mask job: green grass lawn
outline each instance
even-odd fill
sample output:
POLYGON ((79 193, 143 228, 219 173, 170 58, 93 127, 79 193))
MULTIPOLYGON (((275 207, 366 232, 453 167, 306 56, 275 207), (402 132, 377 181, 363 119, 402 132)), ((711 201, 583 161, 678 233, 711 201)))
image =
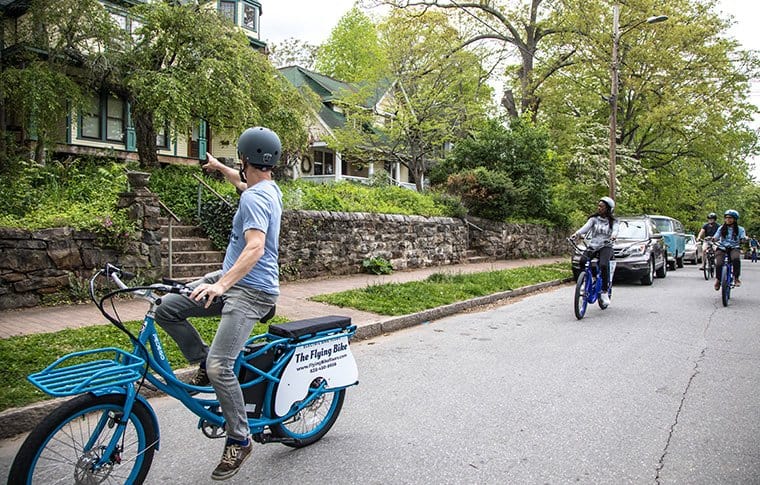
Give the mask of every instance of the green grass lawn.
POLYGON ((572 273, 569 263, 555 263, 546 265, 523 267, 505 270, 468 274, 454 274, 436 273, 429 276, 426 280, 412 282, 371 285, 365 288, 312 297, 313 300, 343 307, 348 307, 390 316, 405 315, 473 298, 511 290, 543 282, 571 277, 572 273))
MULTIPOLYGON (((18 336, 0 340, 0 361, 3 365, 4 377, 0 382, 0 411, 13 407, 22 406, 50 398, 27 381, 26 376, 43 369, 60 357, 72 352, 105 347, 116 347, 128 350, 132 348, 128 338, 113 325, 108 324, 75 329, 68 329, 53 333, 18 336)), ((173 368, 178 369, 188 366, 177 345, 163 330, 159 329, 159 334, 164 345, 164 350, 173 368)), ((206 342, 212 342, 220 318, 193 318, 192 322, 206 342)), ((141 322, 133 321, 125 324, 135 335, 139 330, 141 322)), ((257 324, 252 334, 258 334, 266 331, 268 324, 257 324)), ((270 323, 281 323, 288 320, 276 316, 270 323)))

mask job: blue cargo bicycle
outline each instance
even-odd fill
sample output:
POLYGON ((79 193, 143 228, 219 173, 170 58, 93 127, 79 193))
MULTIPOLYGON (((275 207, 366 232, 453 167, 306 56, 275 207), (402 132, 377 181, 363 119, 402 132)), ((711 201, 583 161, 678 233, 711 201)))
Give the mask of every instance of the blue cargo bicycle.
MULTIPOLYGON (((580 320, 585 316, 588 305, 598 302, 601 309, 607 309, 600 299, 602 292, 602 282, 601 271, 598 263, 598 259, 589 257, 585 265, 581 270, 577 278, 574 296, 574 312, 577 319, 580 320)), ((610 279, 607 292, 611 298, 612 293, 612 279, 614 272, 614 262, 610 261, 610 279)), ((586 250, 581 247, 571 238, 566 238, 577 253, 582 254, 586 250)))
MULTIPOLYGON (((155 310, 165 293, 190 294, 191 290, 177 282, 130 287, 123 282, 131 275, 109 263, 90 280, 90 295, 106 318, 129 337, 134 347, 129 352, 119 348, 102 348, 73 353, 60 358, 44 369, 27 377, 33 384, 51 396, 79 396, 64 403, 41 421, 23 443, 10 469, 8 483, 19 484, 75 483, 80 484, 111 483, 141 484, 147 476, 160 439, 158 420, 150 404, 139 392, 143 388, 158 390, 178 400, 199 418, 198 427, 209 439, 225 436, 225 422, 212 388, 193 386, 178 379, 167 359, 154 322, 155 310), (123 293, 131 293, 152 303, 136 336, 104 308, 104 303, 123 293), (95 281, 100 275, 112 280, 118 288, 96 299, 95 281)), ((348 317, 330 316, 270 325, 267 333, 255 336, 248 340, 235 365, 245 398, 249 424, 254 441, 261 443, 278 443, 297 448, 307 446, 321 439, 335 423, 342 409, 346 388, 358 384, 358 369, 348 345, 357 328, 348 317)))

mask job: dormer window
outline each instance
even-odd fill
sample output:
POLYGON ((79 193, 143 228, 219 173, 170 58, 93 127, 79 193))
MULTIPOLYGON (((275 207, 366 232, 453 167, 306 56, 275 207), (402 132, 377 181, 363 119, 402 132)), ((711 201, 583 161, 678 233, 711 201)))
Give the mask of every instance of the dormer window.
POLYGON ((232 22, 232 23, 236 23, 236 12, 237 2, 234 0, 220 0, 219 5, 219 12, 222 17, 232 22))
POLYGON ((248 30, 256 32, 258 31, 258 14, 259 16, 258 8, 252 4, 245 2, 243 5, 243 12, 242 27, 248 30))
POLYGON ((228 20, 234 24, 247 30, 253 32, 258 32, 259 17, 261 13, 261 8, 259 3, 254 0, 219 0, 218 7, 220 16, 228 20))

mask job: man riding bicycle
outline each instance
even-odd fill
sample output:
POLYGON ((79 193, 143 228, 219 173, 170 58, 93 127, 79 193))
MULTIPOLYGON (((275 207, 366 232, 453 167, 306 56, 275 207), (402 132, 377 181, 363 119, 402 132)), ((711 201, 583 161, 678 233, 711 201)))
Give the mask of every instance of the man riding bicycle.
POLYGON ((751 236, 750 239, 749 243, 751 255, 751 260, 753 263, 757 262, 758 258, 758 249, 760 246, 760 244, 755 236, 751 236))
MULTIPOLYGON (((703 238, 709 237, 713 237, 719 226, 716 221, 718 216, 713 212, 712 212, 707 215, 708 222, 703 225, 696 239, 702 243, 702 255, 708 254, 710 243, 703 238)), ((702 264, 698 269, 703 271, 705 268, 705 259, 703 255, 702 264)))
POLYGON ((728 254, 733 267, 734 279, 734 286, 738 287, 742 285, 739 278, 741 270, 740 249, 740 244, 742 240, 746 239, 746 233, 743 227, 738 225, 739 213, 735 210, 731 209, 724 212, 724 223, 719 227, 714 236, 717 247, 715 251, 716 263, 716 280, 714 286, 715 290, 720 290, 721 282, 722 268, 725 254, 728 254))

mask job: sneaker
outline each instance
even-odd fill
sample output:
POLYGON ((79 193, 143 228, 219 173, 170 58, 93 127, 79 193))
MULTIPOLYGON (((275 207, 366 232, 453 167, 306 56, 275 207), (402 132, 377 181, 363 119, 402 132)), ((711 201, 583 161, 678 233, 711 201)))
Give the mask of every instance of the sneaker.
POLYGON ((610 305, 610 300, 609 296, 607 292, 603 292, 600 296, 600 301, 604 309, 605 308, 610 305))
POLYGON ((716 280, 714 286, 715 291, 720 290, 721 286, 721 284, 720 280, 716 280))
POLYGON ((737 276, 734 280, 734 285, 735 287, 739 287, 741 286, 741 282, 737 276))
POLYGON ((253 443, 249 436, 247 445, 242 445, 238 443, 232 443, 228 441, 225 445, 222 457, 220 462, 212 473, 211 478, 214 480, 225 480, 235 475, 239 470, 244 461, 251 454, 253 443))
POLYGON ((199 367, 188 383, 189 384, 202 387, 210 385, 210 381, 207 373, 205 367, 199 367))

